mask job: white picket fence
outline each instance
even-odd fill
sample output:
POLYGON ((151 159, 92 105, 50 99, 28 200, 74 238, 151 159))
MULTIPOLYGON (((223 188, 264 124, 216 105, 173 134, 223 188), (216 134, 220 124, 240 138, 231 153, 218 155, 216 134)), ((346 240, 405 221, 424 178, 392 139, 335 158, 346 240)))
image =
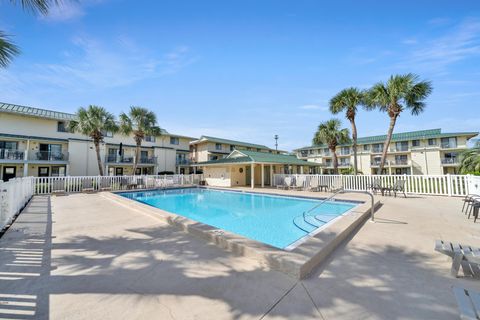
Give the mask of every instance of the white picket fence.
POLYGON ((159 188, 173 186, 198 185, 203 178, 201 174, 180 175, 140 175, 132 176, 77 176, 55 177, 35 177, 35 194, 68 193, 77 193, 89 189, 89 191, 98 191, 107 189, 113 191, 125 190, 135 188, 159 188))
POLYGON ((34 194, 35 186, 35 178, 31 177, 27 177, 23 178, 18 178, 12 179, 7 182, 0 181, 0 231, 2 231, 24 207, 34 194))
POLYGON ((369 190, 374 181, 380 180, 381 185, 386 186, 393 186, 397 180, 406 180, 405 187, 407 193, 414 194, 451 196, 464 196, 471 193, 476 193, 480 194, 480 177, 469 175, 374 175, 332 175, 284 174, 274 174, 274 186, 283 184, 285 177, 290 176, 295 180, 299 178, 303 180, 304 187, 311 186, 313 180, 317 180, 318 185, 323 185, 329 188, 337 188, 341 186, 347 190, 355 190, 364 191, 369 190), (476 184, 479 189, 474 189, 476 184))

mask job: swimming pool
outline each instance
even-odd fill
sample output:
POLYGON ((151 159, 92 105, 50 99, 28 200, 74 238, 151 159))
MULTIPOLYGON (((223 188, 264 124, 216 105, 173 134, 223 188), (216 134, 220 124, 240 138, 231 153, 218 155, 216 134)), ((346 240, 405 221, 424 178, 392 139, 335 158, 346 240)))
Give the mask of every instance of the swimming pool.
POLYGON ((277 248, 284 249, 338 217, 355 207, 358 203, 331 201, 321 203, 321 199, 316 199, 265 194, 200 188, 186 188, 184 189, 158 190, 143 192, 124 192, 119 195, 181 216, 261 242, 265 243, 277 248), (319 204, 320 206, 308 214, 304 220, 302 213, 319 204))

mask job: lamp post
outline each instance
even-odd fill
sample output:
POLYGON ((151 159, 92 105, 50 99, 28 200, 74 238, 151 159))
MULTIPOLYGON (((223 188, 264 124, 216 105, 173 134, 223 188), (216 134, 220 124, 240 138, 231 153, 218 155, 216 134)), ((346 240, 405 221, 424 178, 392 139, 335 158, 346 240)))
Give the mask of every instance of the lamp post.
POLYGON ((275 146, 277 152, 278 150, 278 137, 279 139, 278 135, 276 135, 274 136, 275 142, 275 146))

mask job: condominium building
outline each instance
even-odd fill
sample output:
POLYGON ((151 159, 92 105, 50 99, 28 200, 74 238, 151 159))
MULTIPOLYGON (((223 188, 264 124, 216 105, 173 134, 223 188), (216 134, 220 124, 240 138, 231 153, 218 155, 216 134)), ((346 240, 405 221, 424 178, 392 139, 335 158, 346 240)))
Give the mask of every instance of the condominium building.
POLYGON ((206 136, 201 136, 200 139, 196 140, 190 142, 190 150, 191 152, 190 161, 195 163, 216 160, 224 158, 230 154, 233 150, 243 150, 261 152, 273 153, 275 154, 284 153, 284 151, 275 150, 263 145, 256 144, 238 141, 206 136))
MULTIPOLYGON (((97 157, 93 143, 89 138, 78 133, 73 133, 68 130, 68 122, 76 117, 72 114, 4 103, 0 103, 0 180, 7 180, 14 177, 29 176, 98 175, 99 171, 97 161, 97 157)), ((188 173, 189 167, 185 165, 184 160, 189 158, 190 147, 189 143, 196 138, 168 133, 165 129, 159 137, 147 136, 142 144, 140 158, 135 174, 181 173, 188 173)), ((133 174, 135 143, 133 137, 105 132, 105 137, 100 149, 101 157, 105 173, 111 175, 128 175, 133 174)))
MULTIPOLYGON (((466 149, 468 140, 478 135, 478 132, 462 132, 444 133, 439 129, 431 129, 393 134, 387 155, 383 174, 427 174, 434 175, 458 173, 459 163, 459 154, 466 149)), ((357 156, 358 168, 363 174, 378 174, 379 167, 386 135, 358 138, 357 156)), ((319 163, 321 167, 313 168, 320 173, 333 173, 333 155, 326 145, 317 145, 302 148, 295 150, 298 158, 319 163)), ((336 151, 338 158, 338 165, 340 172, 352 167, 354 162, 351 144, 338 146, 336 151)))

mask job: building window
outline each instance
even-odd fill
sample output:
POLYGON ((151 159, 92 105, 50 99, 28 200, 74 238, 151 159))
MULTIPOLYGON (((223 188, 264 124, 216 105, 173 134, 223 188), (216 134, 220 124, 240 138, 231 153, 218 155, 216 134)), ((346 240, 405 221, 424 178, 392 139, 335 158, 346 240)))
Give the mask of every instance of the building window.
POLYGON ((408 151, 408 141, 400 141, 402 142, 397 142, 395 143, 395 147, 396 151, 408 151))
POLYGON ((215 146, 215 150, 222 150, 222 145, 220 143, 216 143, 215 146))
POLYGON ((348 147, 342 147, 341 151, 341 155, 349 155, 350 153, 350 148, 348 147))
POLYGON ((364 151, 368 151, 369 149, 369 145, 363 145, 363 149, 364 151))
POLYGON ((378 153, 384 152, 383 151, 383 146, 385 145, 381 144, 374 144, 373 147, 373 152, 378 153))
POLYGON ((148 142, 156 142, 156 138, 157 137, 153 136, 147 135, 149 136, 145 136, 145 141, 148 142))
POLYGON ((67 124, 63 121, 58 121, 57 124, 57 132, 66 132, 68 131, 66 125, 67 124))
POLYGON ((419 147, 420 145, 420 141, 418 140, 412 140, 412 147, 419 147))
POLYGON ((230 151, 234 151, 235 150, 235 146, 234 145, 230 145, 230 151))
POLYGON ((0 141, 0 149, 13 150, 17 150, 18 144, 16 141, 0 141))
POLYGON ((56 177, 61 177, 65 176, 65 169, 67 169, 63 166, 53 166, 51 169, 51 176, 56 177))
POLYGON ((102 134, 104 137, 112 138, 113 136, 113 132, 108 131, 104 130, 103 129, 102 134))
POLYGON ((210 161, 218 160, 218 156, 214 155, 210 157, 210 161))
POLYGON ((448 138, 441 138, 441 147, 444 148, 456 148, 457 146, 457 141, 456 137, 452 137, 448 138))
POLYGON ((433 146, 436 145, 436 139, 432 138, 428 139, 428 144, 429 146, 433 146))
POLYGON ((170 144, 175 145, 179 145, 179 138, 177 137, 170 137, 170 144))

